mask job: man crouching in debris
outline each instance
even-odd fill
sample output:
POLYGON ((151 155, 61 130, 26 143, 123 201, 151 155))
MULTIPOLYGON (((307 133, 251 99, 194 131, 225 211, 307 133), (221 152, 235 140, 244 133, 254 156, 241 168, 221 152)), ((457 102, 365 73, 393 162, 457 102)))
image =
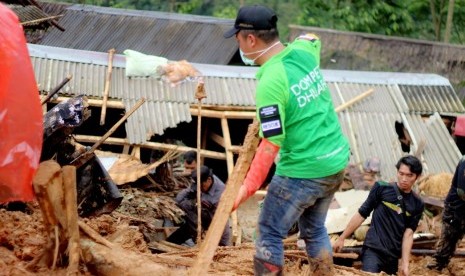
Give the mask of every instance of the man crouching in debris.
MULTIPOLYGON (((168 237, 167 241, 178 244, 193 245, 192 241, 196 241, 197 231, 197 207, 196 203, 197 193, 197 172, 195 169, 191 175, 193 181, 191 186, 181 191, 176 197, 176 201, 180 207, 186 214, 184 223, 172 234, 168 237)), ((217 176, 213 174, 211 169, 206 166, 201 166, 200 170, 201 192, 201 221, 203 230, 207 230, 210 225, 212 220, 222 193, 225 189, 225 185, 217 176)), ((229 224, 228 222, 219 243, 220 246, 225 246, 230 244, 230 231, 229 224)))
POLYGON ((390 183, 379 181, 371 189, 367 199, 352 218, 344 231, 338 239, 333 245, 333 249, 337 252, 341 250, 344 244, 344 239, 350 236, 363 222, 370 214, 373 210, 372 220, 363 245, 361 257, 363 271, 378 273, 383 271, 390 275, 397 273, 398 267, 398 260, 401 256, 401 271, 405 276, 409 275, 409 257, 413 242, 413 234, 417 227, 422 215, 424 208, 424 202, 412 191, 412 187, 422 172, 422 164, 416 157, 409 155, 401 158, 396 165, 398 182, 390 183))
POLYGON ((442 216, 442 226, 441 235, 437 247, 436 252, 433 256, 434 260, 426 266, 431 269, 441 270, 448 265, 451 257, 454 253, 458 242, 463 238, 465 231, 465 157, 462 157, 457 166, 453 177, 450 189, 444 203, 444 210, 442 216))

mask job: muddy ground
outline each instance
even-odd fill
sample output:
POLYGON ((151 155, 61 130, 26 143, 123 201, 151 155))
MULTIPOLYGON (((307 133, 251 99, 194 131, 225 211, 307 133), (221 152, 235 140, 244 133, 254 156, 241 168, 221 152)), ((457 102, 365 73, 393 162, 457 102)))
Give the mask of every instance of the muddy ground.
MULTIPOLYGON (((45 236, 41 213, 36 203, 29 203, 27 208, 22 211, 12 211, 0 208, 0 275, 66 275, 66 269, 62 267, 52 271, 48 268, 38 267, 32 267, 33 259, 40 255, 45 242, 45 236)), ((126 249, 148 256, 157 263, 176 269, 182 273, 195 259, 198 251, 193 247, 179 252, 165 253, 154 253, 150 250, 144 237, 142 224, 120 214, 116 213, 111 215, 104 215, 91 219, 84 219, 85 222, 104 237, 126 249)), ((210 275, 253 275, 252 257, 254 253, 253 243, 245 243, 238 247, 224 247, 217 250, 210 269, 210 275)), ((465 275, 465 260, 461 258, 453 258, 449 267, 440 273, 426 269, 426 264, 432 259, 428 256, 424 257, 412 256, 411 265, 411 275, 465 275)), ((308 266, 303 252, 296 252, 296 250, 286 250, 286 260, 285 275, 308 275, 308 266)), ((335 275, 373 275, 359 271, 360 262, 354 261, 352 267, 337 265, 335 269, 335 275)), ((81 275, 92 275, 82 264, 80 270, 81 275)))

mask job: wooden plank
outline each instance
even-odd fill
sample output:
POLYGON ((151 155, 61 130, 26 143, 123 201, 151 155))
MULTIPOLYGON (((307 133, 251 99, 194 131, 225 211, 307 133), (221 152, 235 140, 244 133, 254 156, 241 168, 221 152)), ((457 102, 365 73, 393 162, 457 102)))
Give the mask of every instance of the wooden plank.
POLYGON ((64 193, 65 201, 65 207, 67 220, 67 224, 66 229, 69 240, 67 249, 69 258, 68 262, 67 275, 79 275, 79 265, 80 253, 79 238, 80 240, 79 232, 78 219, 77 200, 76 177, 76 168, 73 166, 65 166, 62 168, 63 176, 64 193))

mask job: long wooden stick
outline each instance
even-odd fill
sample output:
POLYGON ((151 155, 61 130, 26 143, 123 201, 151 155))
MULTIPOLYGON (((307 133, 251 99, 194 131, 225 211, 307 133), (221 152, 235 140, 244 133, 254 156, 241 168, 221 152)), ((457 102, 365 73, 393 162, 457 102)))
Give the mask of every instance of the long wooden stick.
POLYGON ((107 104, 109 93, 111 81, 113 62, 113 58, 115 51, 114 47, 107 52, 109 53, 108 60, 108 65, 104 90, 103 95, 103 102, 101 112, 100 125, 104 125, 105 123, 106 112, 107 104))
POLYGON ((367 97, 373 93, 374 89, 371 88, 359 95, 353 98, 337 107, 335 109, 336 112, 340 112, 348 108, 357 102, 358 102, 367 97))
POLYGON ((200 147, 201 141, 201 99, 199 99, 198 102, 198 111, 197 136, 197 144, 196 165, 197 175, 196 179, 197 191, 197 232, 196 243, 200 245, 201 239, 201 234, 202 229, 201 218, 201 180, 200 159, 201 161, 200 155, 201 145, 200 147))
POLYGON ((197 237, 196 239, 198 245, 201 241, 202 230, 201 217, 201 210, 202 212, 201 205, 201 172, 200 168, 201 158, 200 154, 201 150, 201 121, 202 99, 206 97, 205 89, 203 81, 199 81, 197 85, 196 90, 195 96, 198 101, 198 112, 197 135, 197 152, 196 157, 197 180, 196 178, 197 186, 197 237))
POLYGON ((59 15, 49 16, 44 18, 33 20, 23 22, 19 23, 24 26, 24 25, 31 24, 39 23, 44 21, 48 21, 50 20, 59 18, 64 16, 64 14, 59 15))
POLYGON ((72 75, 69 75, 63 79, 61 83, 49 92, 47 96, 41 100, 41 105, 42 105, 46 103, 62 88, 72 79, 72 75))

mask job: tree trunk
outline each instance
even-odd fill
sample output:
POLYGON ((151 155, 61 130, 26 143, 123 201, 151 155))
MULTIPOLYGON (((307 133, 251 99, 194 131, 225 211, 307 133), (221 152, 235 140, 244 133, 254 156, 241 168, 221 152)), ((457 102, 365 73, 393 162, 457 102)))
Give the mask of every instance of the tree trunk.
POLYGON ((455 0, 449 0, 447 17, 445 34, 444 37, 444 41, 445 43, 449 43, 451 32, 453 21, 453 17, 455 2, 455 0))
POLYGON ((83 258, 87 266, 93 274, 102 276, 123 275, 129 276, 132 275, 180 275, 184 274, 179 270, 179 274, 174 273, 168 268, 155 263, 147 257, 121 248, 117 246, 111 247, 111 248, 86 238, 81 238, 80 242, 83 258))

